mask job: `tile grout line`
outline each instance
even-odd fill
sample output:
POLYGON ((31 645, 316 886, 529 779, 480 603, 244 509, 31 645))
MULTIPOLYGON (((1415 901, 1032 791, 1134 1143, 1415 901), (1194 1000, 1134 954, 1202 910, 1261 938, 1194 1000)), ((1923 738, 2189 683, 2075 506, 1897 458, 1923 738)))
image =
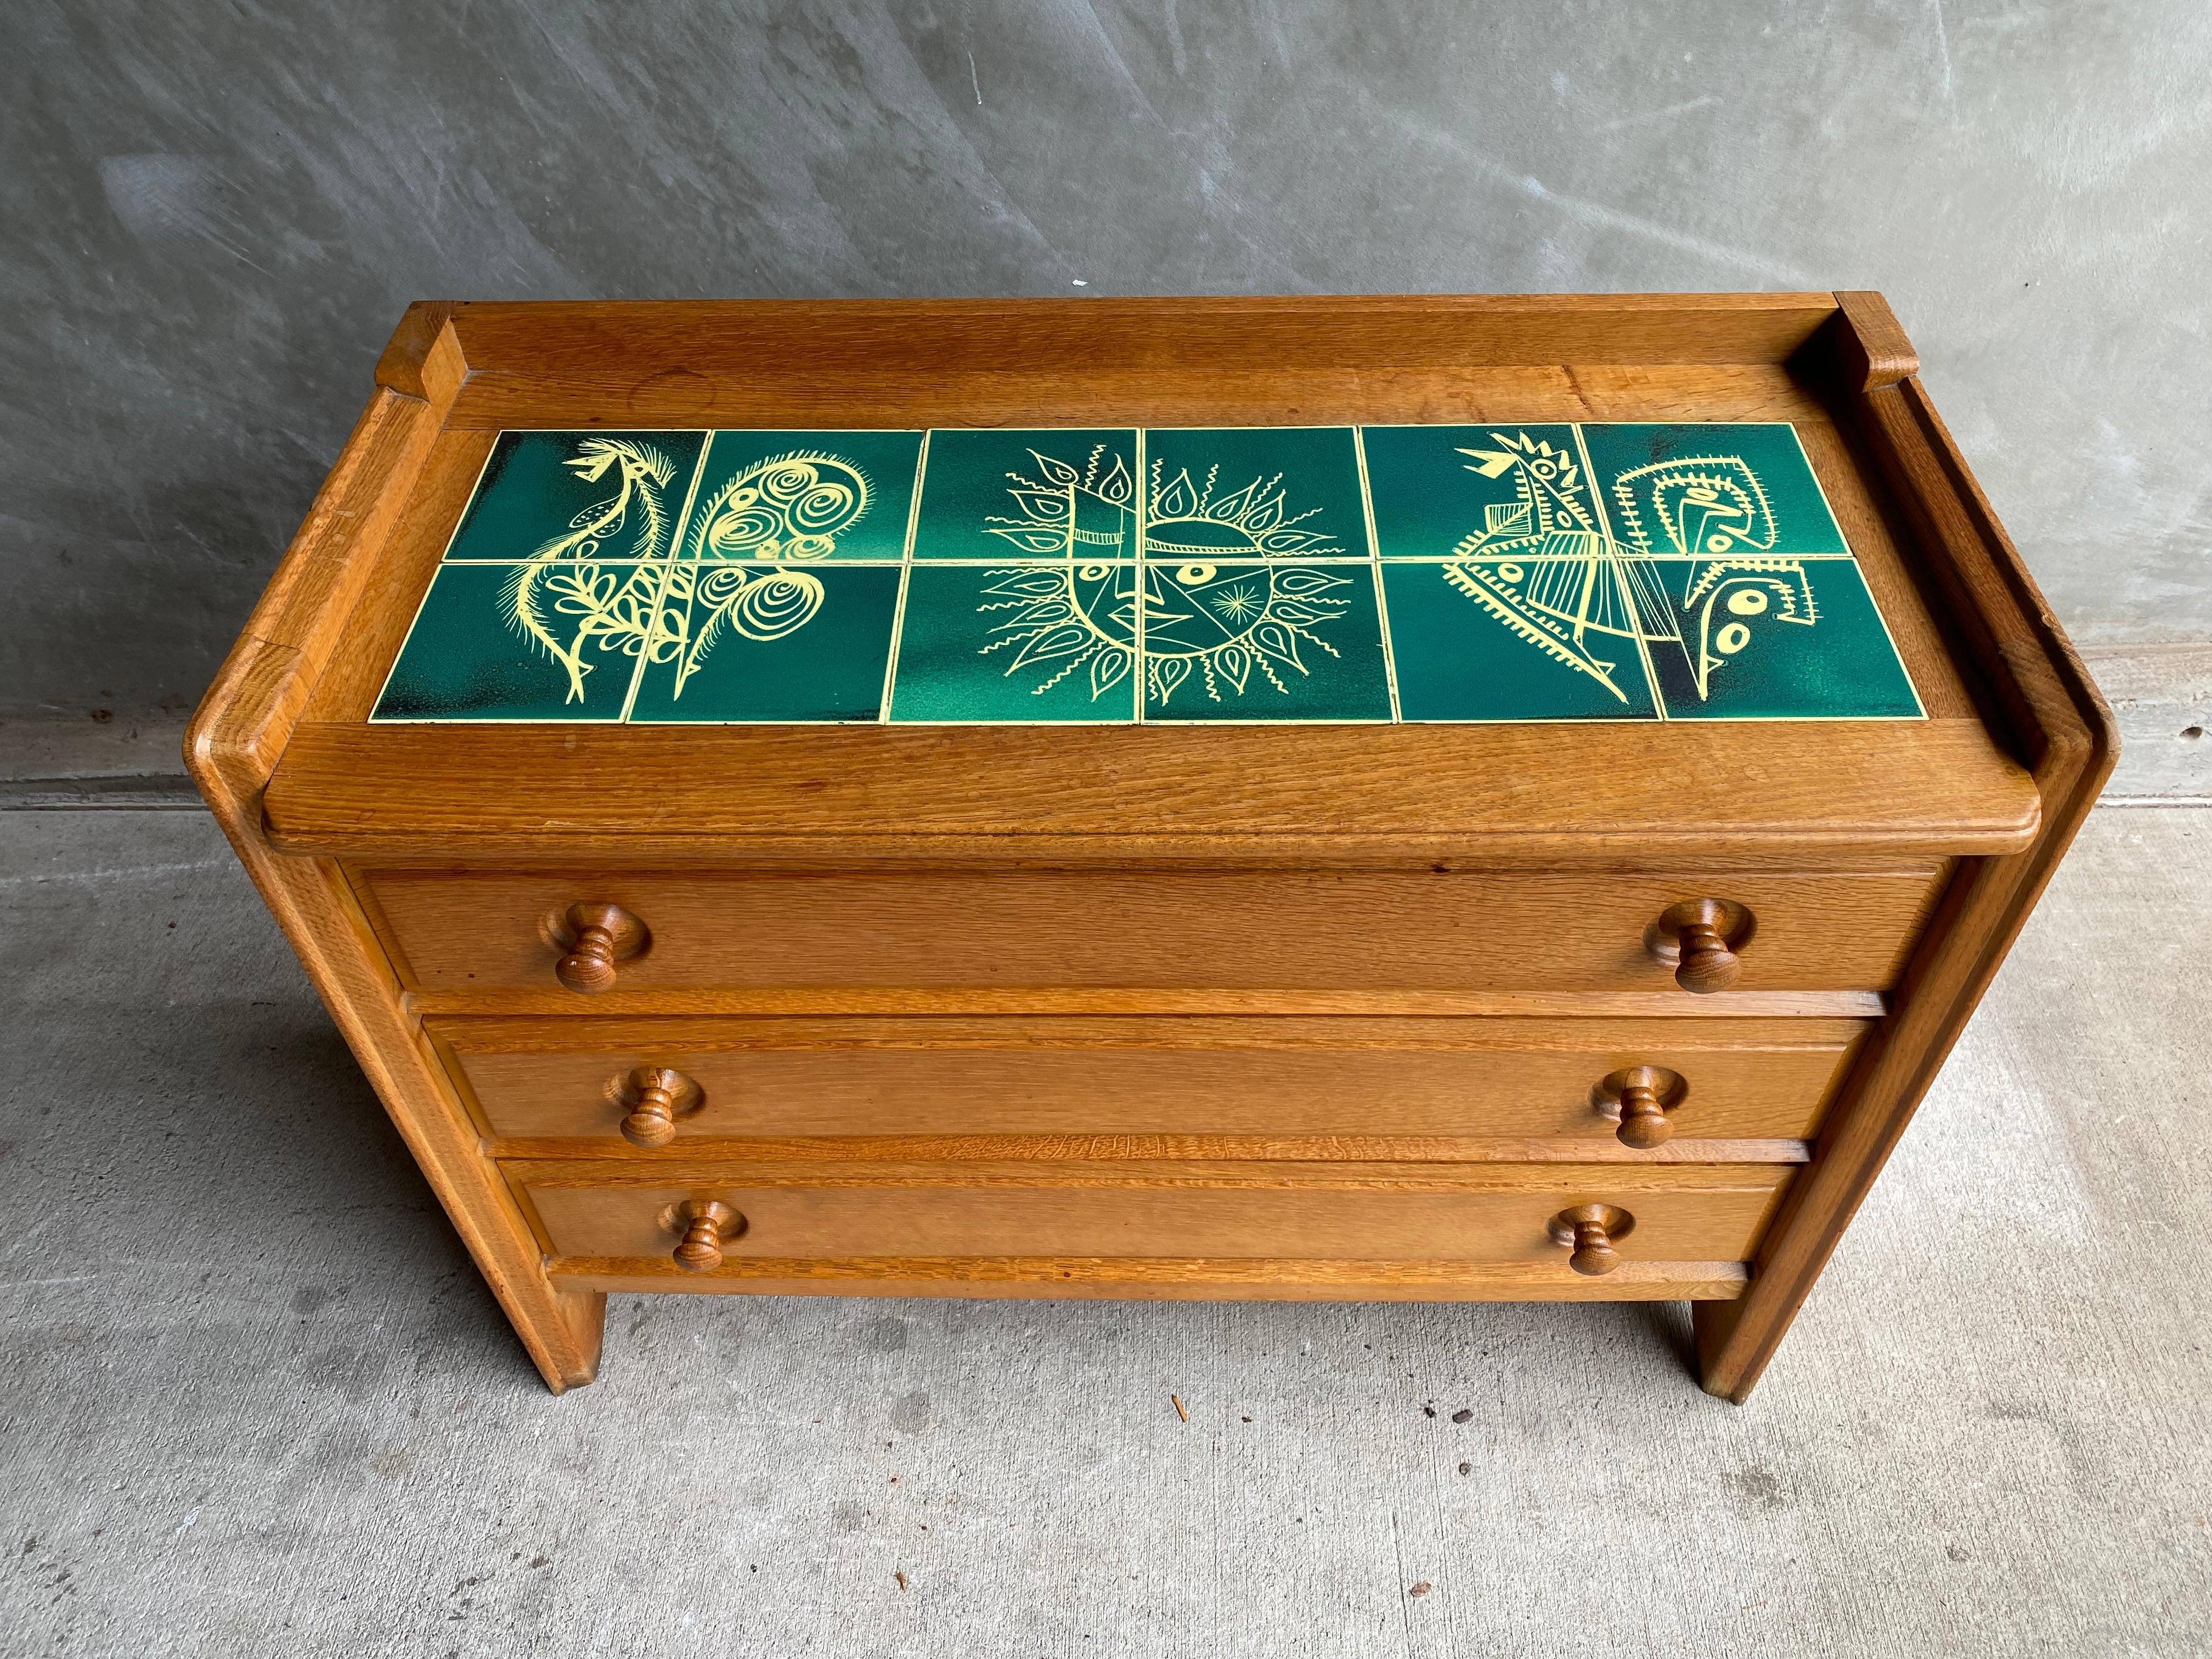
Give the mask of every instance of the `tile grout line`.
POLYGON ((696 502, 717 433, 712 429, 702 429, 702 441, 682 507, 672 527, 665 567, 655 591, 651 616, 620 714, 613 724, 629 725, 654 646, 659 637, 664 606, 673 578, 683 538, 696 502))
POLYGON ((902 639, 903 623, 914 562, 914 552, 929 453, 931 429, 924 428, 919 446, 901 562, 900 576, 877 724, 890 725, 896 670, 902 639))
POLYGON ((1148 607, 1149 570, 1146 546, 1149 502, 1146 470, 1146 428, 1133 428, 1137 475, 1133 497, 1134 510, 1134 653, 1133 679, 1133 724, 1146 725, 1146 690, 1150 669, 1146 656, 1146 613, 1148 607))
POLYGON ((1363 428, 1356 424, 1352 428, 1372 580, 1375 592, 1392 724, 1403 723, 1400 691, 1395 673, 1394 642, 1392 639, 1371 493, 1363 428))
POLYGON ((1617 561, 1626 556, 1619 553, 1593 463, 1580 422, 1570 422, 1571 429, 1604 545, 1611 550, 1612 574, 1627 614, 1639 659, 1646 678, 1647 692, 1659 722, 1668 723, 1670 720, 1632 592, 1627 590, 1617 561))

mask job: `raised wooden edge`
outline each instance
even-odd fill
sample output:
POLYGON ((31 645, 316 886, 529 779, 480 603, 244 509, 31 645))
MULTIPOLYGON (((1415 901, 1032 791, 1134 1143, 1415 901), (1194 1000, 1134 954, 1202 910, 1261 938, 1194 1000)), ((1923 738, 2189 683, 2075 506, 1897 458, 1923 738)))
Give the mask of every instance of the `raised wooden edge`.
POLYGON ((584 1010, 576 994, 562 989, 409 993, 409 1009, 426 1018, 817 1016, 1268 1016, 1635 1018, 1706 1021, 1715 1018, 1878 1019, 1890 1006, 1884 994, 1871 991, 1737 992, 1694 996, 1679 991, 1587 993, 1265 990, 1017 988, 828 988, 815 989, 613 991, 593 997, 584 1010))
POLYGON ((1797 1164, 1811 1159, 1808 1142, 1789 1139, 1675 1139, 1645 1152, 1622 1146, 1607 1128, 1586 1137, 1161 1135, 1050 1134, 685 1137, 662 1147, 641 1149, 618 1137, 494 1137, 487 1150, 500 1160, 604 1160, 638 1165, 684 1165, 704 1159, 732 1164, 933 1160, 949 1163, 1017 1160, 1048 1163, 1133 1161, 1386 1162, 1389 1163, 1611 1164, 1797 1164))
POLYGON ((525 1212, 481 1152, 475 1127, 447 1083, 335 862, 279 854, 264 835, 261 805, 267 781, 315 679, 328 659, 405 492, 400 482, 419 465, 440 422, 434 404, 384 386, 377 391, 186 732, 185 764, 540 1371, 554 1391, 591 1381, 597 1370, 605 1310, 603 1294, 553 1284, 525 1212))
MULTIPOLYGON (((1739 1402, 1747 1398, 1904 1131, 2117 761, 2119 738, 2110 710, 2052 614, 1914 374, 1892 372, 1917 361, 1888 307, 1878 294, 1839 294, 1839 331, 1826 341, 1858 436, 1872 453, 1914 533, 1914 550, 1935 609, 1951 623, 1998 727, 2032 775, 2044 808, 2034 843, 2013 855, 1964 860, 1893 998, 1893 1011, 1870 1036, 1825 1121, 1811 1168, 1796 1182, 1759 1249, 1748 1293, 1727 1307, 1698 1308, 1698 1340, 1705 1387, 1739 1402)), ((1953 1218, 1929 1218, 1929 1235, 1953 1218)))
POLYGON ((714 1273, 694 1275, 658 1259, 559 1257, 549 1265, 556 1280, 581 1288, 611 1291, 1079 1299, 1336 1301, 1724 1301, 1744 1294, 1747 1273, 1742 1262, 1627 1261, 1600 1279, 1575 1273, 1563 1263, 1377 1262, 1321 1259, 1115 1259, 1070 1257, 730 1258, 714 1273))
POLYGON ((1833 294, 1808 293, 1198 296, 809 301, 434 302, 454 329, 471 370, 489 383, 604 372, 613 362, 628 385, 664 372, 705 381, 722 374, 798 378, 821 373, 820 354, 876 375, 915 367, 1035 372, 1041 368, 1279 368, 1286 338, 1308 366, 1552 365, 1571 361, 1610 363, 1782 363, 1837 311, 1833 294))

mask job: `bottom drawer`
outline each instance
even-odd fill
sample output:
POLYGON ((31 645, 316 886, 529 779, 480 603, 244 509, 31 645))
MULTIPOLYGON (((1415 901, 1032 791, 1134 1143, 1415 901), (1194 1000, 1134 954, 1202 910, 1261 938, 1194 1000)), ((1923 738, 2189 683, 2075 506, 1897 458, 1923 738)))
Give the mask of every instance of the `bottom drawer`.
POLYGON ((1788 1167, 1366 1164, 656 1164, 616 1170, 602 1161, 508 1163, 506 1176, 534 1209, 559 1277, 620 1288, 722 1289, 704 1280, 775 1280, 729 1288, 948 1291, 1133 1295, 1217 1294, 1498 1295, 1521 1283, 1535 1293, 1692 1296, 1693 1291, 1631 1286, 1736 1281, 1792 1172, 1788 1167))

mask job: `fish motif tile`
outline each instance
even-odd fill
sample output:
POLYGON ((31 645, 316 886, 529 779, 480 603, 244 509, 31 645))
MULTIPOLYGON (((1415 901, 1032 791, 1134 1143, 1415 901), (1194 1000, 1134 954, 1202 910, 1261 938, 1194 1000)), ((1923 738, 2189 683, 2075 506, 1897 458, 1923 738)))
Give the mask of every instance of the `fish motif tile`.
POLYGON ((1504 423, 1435 426, 501 434, 374 711, 374 720, 626 720, 641 723, 1041 723, 1917 719, 1919 701, 1795 432, 1788 424, 1504 423))

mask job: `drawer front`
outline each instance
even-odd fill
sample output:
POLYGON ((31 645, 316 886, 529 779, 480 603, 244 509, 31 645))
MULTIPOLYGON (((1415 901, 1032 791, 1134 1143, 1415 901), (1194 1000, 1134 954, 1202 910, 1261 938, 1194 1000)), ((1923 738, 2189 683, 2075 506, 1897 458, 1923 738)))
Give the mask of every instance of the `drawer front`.
POLYGON ((491 1133, 505 1138, 614 1138, 650 1074, 672 1070, 688 1082, 669 1139, 864 1135, 1493 1136, 1612 1139, 1618 1116, 1600 1110, 1605 1079, 1634 1067, 1663 1068, 1681 1080, 1665 1104, 1674 1137, 1709 1139, 1806 1138, 1864 1025, 1850 1020, 1021 1019, 969 1020, 586 1019, 432 1021, 429 1028, 470 1086, 491 1133))
POLYGON ((1094 1176, 1048 1165, 986 1178, 961 1165, 834 1170, 820 1166, 691 1167, 681 1176, 608 1184, 604 1167, 518 1163, 505 1168, 532 1203, 556 1258, 665 1264, 684 1230, 681 1206, 715 1200, 743 1219, 718 1241, 724 1260, 975 1257, 1564 1262, 1570 1249, 1552 1233, 1553 1218, 1582 1205, 1614 1206, 1634 1218, 1612 1245, 1624 1261, 1739 1261, 1746 1260, 1790 1173, 1787 1169, 1635 1168, 1598 1174, 1525 1165, 1492 1165, 1479 1176, 1442 1175, 1422 1166, 1340 1165, 1303 1181, 1253 1166, 1188 1167, 1148 1178, 1120 1170, 1094 1176))
POLYGON ((1741 948, 1738 990, 1884 989, 1893 983, 1935 896, 1937 871, 1899 873, 1654 877, 1565 874, 991 872, 878 875, 692 876, 659 873, 356 872, 378 922, 413 987, 436 991, 553 989, 572 906, 615 906, 644 925, 643 951, 611 960, 599 988, 876 987, 1073 987, 1377 989, 1672 990, 1671 970, 1646 948, 1647 930, 1671 905, 1705 896, 1734 901, 1754 919, 1741 948))

